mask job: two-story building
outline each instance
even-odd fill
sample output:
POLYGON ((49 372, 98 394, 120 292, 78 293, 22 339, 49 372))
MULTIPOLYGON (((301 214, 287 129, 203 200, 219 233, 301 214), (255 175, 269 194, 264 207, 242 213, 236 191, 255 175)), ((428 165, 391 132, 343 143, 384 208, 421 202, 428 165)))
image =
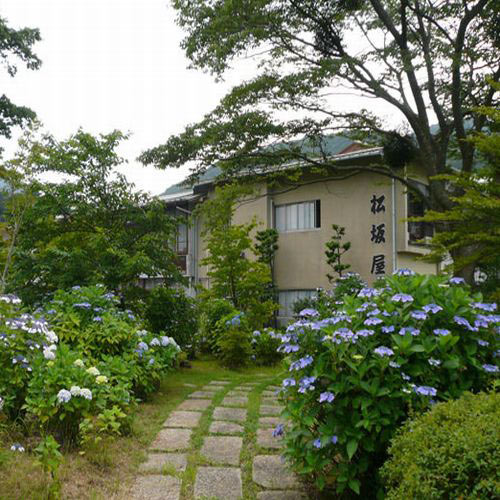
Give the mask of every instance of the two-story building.
MULTIPOLYGON (((330 288, 327 274, 332 272, 325 259, 325 245, 332 235, 332 223, 345 227, 345 240, 350 241, 352 246, 343 260, 368 283, 399 268, 409 268, 422 273, 437 273, 437 265, 415 260, 427 251, 422 241, 431 234, 428 226, 422 223, 406 222, 406 217, 423 214, 423 206, 417 197, 408 193, 402 183, 376 173, 363 173, 341 180, 334 180, 323 174, 315 174, 305 170, 299 182, 291 188, 288 184, 268 183, 264 175, 255 185, 256 195, 241 201, 236 208, 233 222, 237 224, 248 222, 255 216, 261 224, 259 229, 277 228, 279 237, 275 266, 275 280, 279 290, 280 316, 291 317, 291 306, 297 299, 314 294, 318 287, 330 288)), ((166 204, 170 212, 180 218, 177 248, 179 263, 190 283, 189 292, 194 295, 196 286, 210 287, 206 266, 200 264, 207 253, 202 239, 203 219, 194 219, 187 225, 187 219, 195 206, 213 195, 219 172, 218 167, 213 167, 202 176, 196 185, 189 187, 179 184, 169 187, 160 197, 166 204)), ((329 156, 339 164, 364 165, 382 162, 382 148, 364 148, 342 137, 333 137, 328 140, 329 156)), ((425 177, 407 167, 404 174, 420 188, 425 190, 425 177)))

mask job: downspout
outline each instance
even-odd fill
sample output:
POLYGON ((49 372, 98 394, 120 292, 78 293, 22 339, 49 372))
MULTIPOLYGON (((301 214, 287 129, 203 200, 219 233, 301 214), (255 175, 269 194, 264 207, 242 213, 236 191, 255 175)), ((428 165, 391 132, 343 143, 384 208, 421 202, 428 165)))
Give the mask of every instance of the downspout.
POLYGON ((396 235, 397 230, 396 217, 396 183, 395 179, 392 179, 391 191, 392 197, 392 252, 393 274, 397 269, 397 252, 396 239, 397 233, 396 235))

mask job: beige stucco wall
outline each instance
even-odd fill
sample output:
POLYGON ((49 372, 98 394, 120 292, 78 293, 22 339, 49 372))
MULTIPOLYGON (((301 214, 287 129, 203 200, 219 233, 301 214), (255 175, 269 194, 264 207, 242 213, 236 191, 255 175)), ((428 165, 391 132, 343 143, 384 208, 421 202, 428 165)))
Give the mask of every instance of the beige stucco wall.
MULTIPOLYGON (((395 215, 393 219, 393 195, 392 180, 376 174, 364 174, 340 181, 304 179, 305 184, 293 190, 276 186, 271 189, 263 182, 257 186, 255 195, 240 202, 235 209, 233 223, 238 224, 249 222, 254 216, 260 223, 257 230, 273 227, 273 206, 321 199, 321 228, 279 234, 279 248, 276 258, 276 282, 279 290, 299 290, 331 287, 325 274, 332 272, 325 259, 325 245, 332 235, 331 224, 337 224, 346 228, 345 240, 353 245, 342 260, 351 265, 351 270, 359 273, 370 284, 377 277, 372 271, 373 255, 384 255, 386 274, 392 274, 395 254, 395 268, 408 267, 418 272, 434 273, 438 270, 436 265, 414 260, 416 256, 426 252, 426 248, 408 244, 406 217, 406 190, 402 184, 394 182, 395 202, 395 215), (371 241, 372 225, 385 224, 385 243, 375 243, 371 241), (373 214, 371 210, 372 195, 384 196, 385 211, 373 214), (396 253, 393 247, 393 220, 396 220, 396 253)), ((203 219, 198 219, 196 227, 198 264, 198 276, 202 285, 207 285, 207 267, 200 264, 207 252, 201 235, 203 229, 203 219)))

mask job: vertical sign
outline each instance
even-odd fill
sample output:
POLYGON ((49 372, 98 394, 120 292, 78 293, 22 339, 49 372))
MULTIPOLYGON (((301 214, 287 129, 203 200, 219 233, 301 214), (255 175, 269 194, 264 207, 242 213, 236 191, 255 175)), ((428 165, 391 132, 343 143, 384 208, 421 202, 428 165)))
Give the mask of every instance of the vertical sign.
MULTIPOLYGON (((384 221, 383 223, 376 223, 371 225, 370 238, 371 242, 377 245, 384 244, 386 241, 386 225, 384 221)), ((386 272, 386 258, 384 253, 378 253, 372 256, 371 274, 377 276, 384 275, 386 272)), ((378 196, 374 193, 371 199, 371 212, 374 216, 382 213, 385 215, 386 208, 385 207, 385 195, 378 196)))

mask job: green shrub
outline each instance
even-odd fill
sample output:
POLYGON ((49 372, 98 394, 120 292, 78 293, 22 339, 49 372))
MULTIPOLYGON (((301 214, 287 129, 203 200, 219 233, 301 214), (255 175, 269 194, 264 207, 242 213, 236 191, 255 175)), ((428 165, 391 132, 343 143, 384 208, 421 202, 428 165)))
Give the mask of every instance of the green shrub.
POLYGON ((252 348, 250 340, 250 335, 248 325, 243 313, 239 313, 236 315, 231 314, 224 317, 217 323, 216 328, 220 333, 217 343, 218 350, 217 354, 223 365, 232 368, 236 368, 245 366, 249 363, 252 352, 252 348))
POLYGON ((159 286, 152 290, 146 300, 146 304, 144 312, 146 321, 148 326, 151 331, 157 334, 163 332, 175 339, 178 344, 185 350, 190 350, 198 327, 197 314, 194 300, 186 296, 185 292, 181 290, 159 286))
POLYGON ((271 366, 282 360, 283 356, 278 350, 278 348, 281 342, 281 335, 276 333, 270 329, 265 329, 261 331, 255 330, 252 334, 252 338, 251 342, 253 351, 251 358, 258 365, 271 366))
POLYGON ((406 423, 397 433, 389 449, 390 458, 380 470, 388 489, 387 500, 407 498, 426 500, 448 498, 494 498, 500 490, 500 449, 499 445, 500 395, 495 393, 474 395, 467 393, 458 400, 437 404, 428 412, 406 423))
POLYGON ((289 326, 282 338, 281 351, 290 356, 287 360, 291 374, 283 382, 286 407, 283 415, 289 420, 284 453, 298 472, 315 481, 317 486, 342 493, 348 490, 368 497, 382 490, 376 473, 385 460, 389 442, 396 430, 409 415, 409 408, 423 412, 433 401, 444 401, 460 397, 466 390, 478 391, 484 389, 497 371, 494 355, 498 348, 498 336, 496 330, 500 317, 494 313, 496 304, 482 304, 480 295, 472 296, 467 286, 459 286, 457 278, 416 275, 407 269, 381 282, 378 289, 364 288, 358 294, 348 295, 328 314, 320 315, 316 310, 304 310, 302 319, 289 326))
POLYGON ((200 318, 199 329, 197 337, 197 348, 203 352, 207 352, 213 354, 217 352, 217 345, 218 336, 217 323, 224 317, 231 314, 236 315, 237 311, 231 303, 224 299, 219 299, 207 297, 200 304, 200 318))

